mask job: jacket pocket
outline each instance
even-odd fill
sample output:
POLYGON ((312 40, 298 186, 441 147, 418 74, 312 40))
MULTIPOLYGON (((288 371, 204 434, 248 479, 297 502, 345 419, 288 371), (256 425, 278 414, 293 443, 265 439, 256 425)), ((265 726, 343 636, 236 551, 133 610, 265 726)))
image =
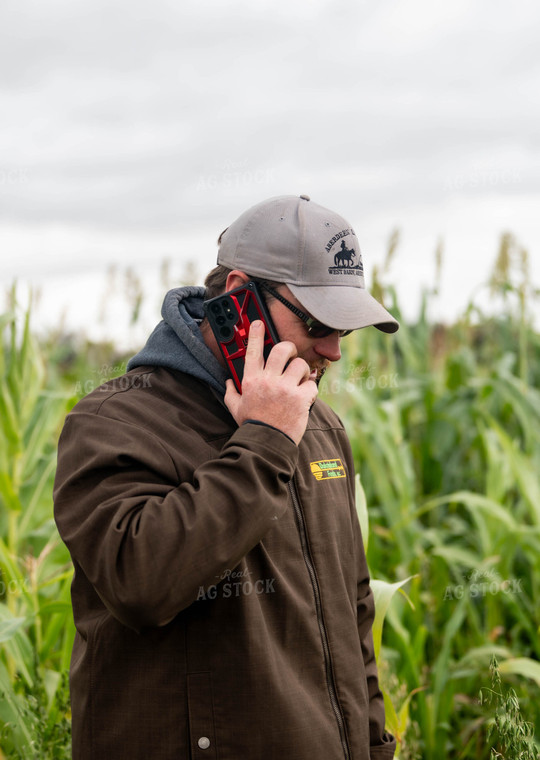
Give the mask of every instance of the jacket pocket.
POLYGON ((211 679, 210 672, 187 674, 188 709, 191 756, 192 760, 217 760, 217 748, 215 736, 214 715, 211 679))

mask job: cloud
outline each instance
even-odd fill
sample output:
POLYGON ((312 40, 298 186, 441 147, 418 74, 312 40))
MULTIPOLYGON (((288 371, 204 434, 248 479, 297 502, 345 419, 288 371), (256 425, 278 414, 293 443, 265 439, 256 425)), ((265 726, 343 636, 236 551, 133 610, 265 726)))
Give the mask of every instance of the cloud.
POLYGON ((422 0, 342 1, 238 2, 158 0, 152 3, 95 0, 17 3, 10 0, 2 5, 0 65, 4 110, 0 165, 0 194, 3 218, 20 226, 53 224, 104 230, 182 230, 238 212, 243 205, 280 192, 311 192, 347 205, 351 197, 371 212, 391 211, 397 215, 412 205, 427 210, 458 195, 535 193, 539 161, 538 88, 540 61, 535 37, 540 7, 527 0, 516 11, 500 0, 461 0, 443 5, 422 0))

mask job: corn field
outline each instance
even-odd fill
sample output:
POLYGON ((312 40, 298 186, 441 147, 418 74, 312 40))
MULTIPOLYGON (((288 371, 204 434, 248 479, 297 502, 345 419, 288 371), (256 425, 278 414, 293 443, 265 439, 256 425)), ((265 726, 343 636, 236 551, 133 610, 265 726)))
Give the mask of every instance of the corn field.
MULTIPOLYGON (((395 289, 386 283, 397 240, 390 242, 387 266, 375 274, 374 292, 401 322, 401 330, 391 338, 372 329, 355 332, 342 342, 343 357, 322 380, 319 394, 337 411, 348 429, 357 468, 357 501, 378 608, 374 634, 389 729, 397 738, 399 759, 539 758, 540 700, 540 390, 540 337, 531 316, 538 294, 529 283, 527 255, 510 235, 503 235, 492 275, 485 283, 495 307, 493 314, 483 314, 473 302, 453 325, 434 324, 428 314, 438 286, 425 294, 417 319, 404 320, 395 289)), ((57 440, 67 410, 94 385, 122 372, 124 358, 110 345, 101 345, 59 334, 37 340, 31 329, 31 309, 18 306, 12 291, 11 306, 1 318, 0 381, 0 758, 70 758, 70 719, 67 675, 74 631, 70 603, 71 568, 67 551, 58 537, 52 517, 52 494, 57 440)))

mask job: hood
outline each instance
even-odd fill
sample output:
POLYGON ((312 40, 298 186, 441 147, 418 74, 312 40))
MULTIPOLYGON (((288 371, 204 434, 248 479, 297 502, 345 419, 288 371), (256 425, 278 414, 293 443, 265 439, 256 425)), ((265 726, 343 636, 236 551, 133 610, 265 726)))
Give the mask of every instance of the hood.
POLYGON ((200 328, 200 324, 204 316, 203 304, 205 288, 196 286, 187 286, 169 290, 164 299, 161 312, 163 319, 154 329, 142 350, 129 360, 127 367, 128 371, 139 366, 161 366, 189 374, 207 383, 220 393, 225 394, 225 381, 228 376, 204 341, 200 328))

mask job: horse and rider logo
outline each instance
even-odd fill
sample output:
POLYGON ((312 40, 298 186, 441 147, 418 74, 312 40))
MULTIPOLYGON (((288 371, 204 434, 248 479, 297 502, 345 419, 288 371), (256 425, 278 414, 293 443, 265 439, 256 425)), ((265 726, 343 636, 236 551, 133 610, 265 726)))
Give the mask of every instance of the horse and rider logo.
POLYGON ((345 267, 350 268, 354 266, 353 260, 355 257, 355 251, 352 249, 348 249, 344 240, 341 240, 341 250, 337 252, 334 256, 334 263, 336 267, 345 267))
POLYGON ((340 247, 334 254, 333 260, 334 266, 329 267, 329 274, 352 274, 363 275, 363 266, 360 252, 358 250, 358 260, 355 262, 357 254, 353 247, 348 248, 344 238, 349 235, 354 236, 354 231, 351 229, 342 231, 333 237, 326 246, 326 250, 329 254, 336 243, 341 239, 340 247))

